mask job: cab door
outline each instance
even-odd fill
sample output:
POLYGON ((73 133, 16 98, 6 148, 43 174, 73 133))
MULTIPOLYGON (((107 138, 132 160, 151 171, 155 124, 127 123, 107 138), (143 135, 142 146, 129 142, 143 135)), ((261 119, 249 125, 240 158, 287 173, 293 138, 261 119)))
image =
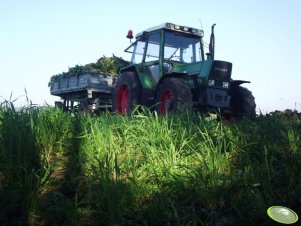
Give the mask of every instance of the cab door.
POLYGON ((132 53, 132 65, 134 65, 143 89, 151 90, 154 91, 162 75, 161 63, 160 57, 162 49, 161 44, 162 30, 158 30, 150 33, 144 33, 129 47, 124 51, 132 53))
POLYGON ((147 40, 145 48, 145 53, 144 57, 143 62, 141 65, 144 69, 144 74, 148 76, 153 84, 153 88, 155 88, 158 83, 159 80, 162 75, 162 73, 160 65, 160 51, 161 35, 162 31, 156 31, 147 35, 147 40))

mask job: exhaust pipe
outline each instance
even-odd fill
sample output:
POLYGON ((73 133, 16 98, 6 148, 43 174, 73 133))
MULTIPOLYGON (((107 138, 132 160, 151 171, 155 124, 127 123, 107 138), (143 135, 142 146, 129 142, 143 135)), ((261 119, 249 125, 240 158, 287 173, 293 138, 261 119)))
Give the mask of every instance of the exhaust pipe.
POLYGON ((209 47, 209 54, 207 55, 208 61, 209 59, 214 60, 215 48, 215 39, 214 32, 214 28, 216 25, 217 24, 213 24, 211 27, 211 33, 209 47))

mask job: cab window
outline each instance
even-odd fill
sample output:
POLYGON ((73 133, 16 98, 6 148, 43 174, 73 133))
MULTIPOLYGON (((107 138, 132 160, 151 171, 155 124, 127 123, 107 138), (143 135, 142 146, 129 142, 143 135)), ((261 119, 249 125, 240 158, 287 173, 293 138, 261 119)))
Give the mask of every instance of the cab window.
POLYGON ((150 34, 148 37, 147 47, 145 59, 145 62, 154 61, 155 61, 159 60, 160 48, 160 32, 157 32, 150 34))
POLYGON ((171 32, 167 32, 165 33, 164 54, 164 59, 169 60, 185 63, 191 63, 199 61, 203 60, 202 59, 201 53, 200 38, 181 33, 171 32))

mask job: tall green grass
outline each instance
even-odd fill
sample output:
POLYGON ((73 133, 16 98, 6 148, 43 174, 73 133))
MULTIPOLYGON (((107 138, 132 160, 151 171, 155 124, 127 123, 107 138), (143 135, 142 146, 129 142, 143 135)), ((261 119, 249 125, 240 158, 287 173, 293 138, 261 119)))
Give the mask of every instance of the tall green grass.
POLYGON ((1 210, 0 217, 1 222, 9 222, 16 225, 22 224, 26 222, 30 223, 34 217, 34 213, 37 205, 35 198, 44 184, 45 177, 47 177, 45 168, 41 164, 39 150, 35 142, 35 126, 37 122, 38 114, 38 110, 33 108, 24 108, 18 111, 17 112, 12 104, 13 103, 5 102, 1 104, 0 113, 0 182, 0 195, 1 199, 0 206, 1 210))
POLYGON ((0 190, 1 220, 4 224, 35 225, 274 225, 266 215, 266 209, 272 205, 285 205, 300 213, 301 169, 301 120, 298 114, 293 115, 283 114, 260 115, 254 119, 244 119, 227 126, 218 120, 209 120, 195 113, 187 113, 165 117, 161 117, 145 109, 126 117, 108 113, 104 113, 97 117, 80 115, 74 116, 51 107, 25 108, 20 111, 15 111, 13 105, 5 101, 0 108, 0 190))

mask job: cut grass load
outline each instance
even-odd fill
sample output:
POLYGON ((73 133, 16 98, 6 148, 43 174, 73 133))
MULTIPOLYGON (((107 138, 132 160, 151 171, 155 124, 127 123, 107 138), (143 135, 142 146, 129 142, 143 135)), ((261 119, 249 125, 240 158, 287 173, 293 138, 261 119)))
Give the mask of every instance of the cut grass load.
POLYGON ((203 116, 192 113, 184 113, 163 118, 145 109, 128 116, 120 116, 109 113, 104 113, 97 117, 67 114, 55 108, 45 106, 37 108, 25 107, 16 111, 11 103, 3 102, 0 107, 0 221, 2 225, 274 225, 265 212, 272 205, 282 205, 291 208, 297 213, 301 213, 301 139, 301 120, 300 113, 292 111, 260 115, 253 119, 243 119, 231 125, 226 125, 216 120, 208 121, 203 116))

